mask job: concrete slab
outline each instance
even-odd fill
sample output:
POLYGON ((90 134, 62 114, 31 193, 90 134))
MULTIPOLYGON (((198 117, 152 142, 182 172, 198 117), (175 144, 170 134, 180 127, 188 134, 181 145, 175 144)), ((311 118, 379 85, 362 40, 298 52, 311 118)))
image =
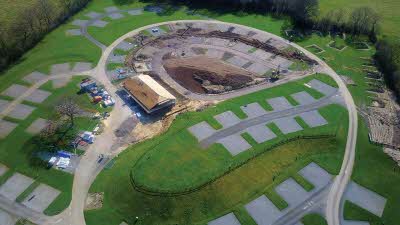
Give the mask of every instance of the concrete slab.
POLYGON ((213 117, 224 127, 224 128, 232 126, 240 122, 240 119, 231 111, 227 111, 225 112, 224 112, 213 117))
POLYGON ((35 181, 31 178, 26 176, 19 173, 15 173, 1 186, 0 187, 0 194, 4 196, 6 198, 12 201, 15 201, 18 196, 34 182, 35 181))
POLYGON ((383 213, 386 203, 386 198, 354 182, 350 182, 346 190, 344 195, 344 199, 348 200, 361 207, 379 217, 381 217, 383 213))
POLYGON ((113 6, 109 7, 104 8, 105 12, 109 13, 118 11, 119 9, 117 7, 113 6))
POLYGON ((207 44, 213 46, 219 46, 226 47, 230 42, 229 40, 217 38, 207 38, 205 42, 207 44))
POLYGON ((101 28, 105 27, 108 23, 108 22, 100 20, 94 20, 96 21, 92 21, 94 22, 89 25, 92 26, 101 28))
POLYGON ((298 172, 298 173, 311 183, 313 184, 315 189, 320 189, 326 186, 332 179, 332 175, 322 168, 317 164, 313 162, 312 162, 298 172))
POLYGON ((265 74, 269 71, 271 70, 271 68, 263 64, 259 63, 254 63, 247 68, 245 69, 253 73, 255 73, 261 76, 265 74))
POLYGON ((271 131, 265 124, 260 124, 247 128, 245 131, 251 135, 254 140, 258 143, 262 143, 272 139, 276 137, 276 134, 271 131))
POLYGON ((1 112, 7 108, 9 106, 10 102, 6 100, 0 99, 0 112, 1 112))
POLYGON ((48 122, 49 121, 41 118, 39 118, 35 120, 26 130, 26 132, 27 132, 31 134, 36 134, 38 133, 47 126, 48 122))
POLYGON ((304 121, 308 126, 313 128, 314 127, 322 126, 328 124, 328 123, 325 119, 317 110, 312 110, 314 111, 305 112, 298 115, 304 120, 304 121))
POLYGON ((263 195, 258 198, 245 205, 245 208, 250 215, 255 221, 258 225, 272 225, 277 219, 283 215, 279 210, 266 196, 263 195))
POLYGON ((281 118, 273 120, 273 121, 281 131, 283 134, 287 134, 299 131, 304 129, 296 122, 296 120, 291 117, 285 117, 281 118))
POLYGON ((117 13, 112 13, 108 15, 109 18, 113 20, 115 20, 123 18, 125 16, 123 14, 119 13, 115 12, 117 13))
POLYGON ((70 71, 70 63, 63 63, 61 64, 55 64, 51 66, 50 73, 52 75, 62 74, 69 73, 70 71))
POLYGON ((264 43, 265 42, 269 39, 270 39, 271 36, 263 33, 257 32, 259 33, 256 33, 253 37, 254 39, 259 40, 259 41, 264 43))
POLYGON ((64 78, 60 78, 54 79, 52 80, 52 84, 53 88, 60 88, 65 86, 69 83, 72 78, 73 77, 62 77, 64 78))
POLYGON ((258 49, 252 53, 251 54, 263 60, 267 60, 271 58, 272 54, 260 49, 258 49))
POLYGON ((284 69, 287 70, 290 66, 292 63, 292 61, 286 59, 279 56, 275 56, 274 58, 271 58, 271 62, 278 67, 279 65, 280 69, 284 69))
POLYGON ((251 148, 251 145, 243 138, 238 134, 234 134, 221 139, 216 142, 219 143, 223 145, 231 154, 233 156, 234 156, 246 150, 251 148))
POLYGON ((72 23, 72 25, 78 26, 82 26, 81 27, 86 25, 89 21, 88 20, 84 20, 76 19, 78 20, 74 20, 72 23))
POLYGON ((300 186, 294 179, 290 178, 280 184, 275 188, 276 192, 287 202, 290 207, 292 207, 296 206, 305 200, 309 194, 309 193, 300 186))
POLYGON ((268 104, 275 110, 273 111, 279 111, 288 109, 293 107, 289 101, 284 97, 277 97, 275 98, 267 99, 268 104))
POLYGON ((32 106, 30 106, 23 104, 19 104, 15 106, 15 108, 7 115, 9 116, 16 119, 20 119, 23 120, 27 118, 36 108, 32 106))
POLYGON ((18 125, 18 124, 11 122, 3 120, 0 120, 0 138, 4 138, 8 136, 18 125))
POLYGON ((1 95, 8 96, 14 98, 15 98, 19 97, 22 93, 26 92, 29 88, 26 86, 21 85, 17 84, 12 84, 12 85, 2 92, 1 95))
POLYGON ((143 14, 143 10, 141 9, 132 9, 134 10, 129 10, 128 13, 130 15, 139 15, 143 14))
POLYGON ((319 80, 315 79, 314 79, 307 83, 312 88, 323 94, 327 96, 335 94, 337 91, 337 89, 319 80))
POLYGON ((233 213, 228 213, 230 214, 225 215, 214 220, 208 223, 208 225, 241 225, 240 223, 233 213))
POLYGON ((237 51, 242 52, 247 54, 249 50, 253 48, 252 46, 239 42, 238 43, 231 47, 233 49, 237 51))
POLYGON ((240 107, 243 112, 250 118, 252 118, 260 116, 266 114, 267 112, 262 106, 255 102, 256 103, 251 103, 240 107))
POLYGON ((78 36, 82 35, 82 33, 80 29, 70 29, 66 31, 66 34, 69 35, 74 36, 78 36))
POLYGON ((0 164, 0 176, 2 176, 8 171, 8 167, 4 166, 6 165, 0 164))
POLYGON ((223 32, 229 31, 228 30, 230 27, 230 25, 224 24, 217 24, 216 27, 217 30, 223 32))
POLYGON ((291 95, 292 98, 301 105, 307 105, 316 102, 316 99, 310 95, 310 94, 305 91, 300 91, 302 92, 299 92, 292 94, 291 95))
POLYGON ((77 62, 72 69, 72 72, 77 72, 77 73, 85 71, 91 70, 92 66, 92 64, 87 62, 77 62))
POLYGON ((36 188, 26 197, 22 203, 22 204, 35 211, 39 212, 43 212, 57 197, 61 192, 60 191, 49 186, 44 184, 41 184, 36 188))
POLYGON ((38 82, 47 78, 48 76, 40 72, 35 71, 31 73, 24 77, 23 80, 31 84, 33 84, 38 82))
POLYGON ((0 224, 3 225, 15 225, 17 223, 18 219, 18 218, 10 214, 5 211, 4 212, 1 208, 0 211, 0 224))
POLYGON ((90 12, 84 15, 92 19, 99 17, 103 14, 99 13, 98 13, 93 11, 90 12))
POLYGON ((248 31, 250 30, 239 27, 235 27, 235 29, 231 32, 233 33, 245 36, 248 36, 246 35, 250 32, 248 31))
POLYGON ((216 132, 216 130, 210 126, 207 122, 204 121, 188 128, 189 132, 191 133, 200 141, 210 136, 216 132))
POLYGON ((124 63, 125 61, 125 59, 126 55, 118 55, 110 54, 107 60, 108 62, 115 63, 124 63))
POLYGON ((221 59, 224 54, 224 51, 219 50, 211 48, 206 52, 206 56, 208 56, 210 58, 217 59, 221 59))
POLYGON ((249 62, 248 60, 235 55, 235 56, 232 57, 225 61, 233 65, 238 67, 242 67, 244 65, 249 62))
POLYGON ((346 220, 342 220, 342 223, 340 224, 345 225, 370 225, 370 223, 366 221, 354 221, 346 220))
POLYGON ((115 47, 118 49, 122 49, 121 50, 127 51, 131 50, 134 46, 134 45, 126 41, 123 41, 115 47))
POLYGON ((30 95, 25 98, 25 100, 36 103, 41 103, 47 99, 52 93, 50 92, 38 89, 35 89, 30 95))

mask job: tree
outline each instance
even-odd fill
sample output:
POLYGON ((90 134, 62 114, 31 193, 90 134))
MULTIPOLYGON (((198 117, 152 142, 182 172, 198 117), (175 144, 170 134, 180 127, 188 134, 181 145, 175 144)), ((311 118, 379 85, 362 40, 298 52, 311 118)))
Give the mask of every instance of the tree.
POLYGON ((72 128, 74 125, 74 120, 77 115, 81 114, 83 110, 81 109, 74 99, 69 97, 70 98, 64 98, 59 105, 56 106, 56 110, 59 115, 63 116, 68 117, 72 128))
POLYGON ((289 12, 293 19, 296 24, 301 27, 304 28, 308 27, 311 24, 313 24, 313 22, 316 18, 318 14, 318 0, 293 0, 289 1, 289 12))
POLYGON ((354 35, 367 34, 371 35, 375 35, 378 27, 379 18, 381 18, 379 16, 372 8, 368 7, 360 7, 355 9, 354 9, 352 13, 351 14, 349 23, 351 27, 352 34, 354 35))

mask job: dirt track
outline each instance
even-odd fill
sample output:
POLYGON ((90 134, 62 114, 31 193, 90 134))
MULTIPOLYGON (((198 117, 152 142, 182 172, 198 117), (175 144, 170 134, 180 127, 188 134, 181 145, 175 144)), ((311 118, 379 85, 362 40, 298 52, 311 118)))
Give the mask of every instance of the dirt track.
POLYGON ((209 89, 205 88, 205 83, 209 83, 206 85, 220 85, 226 87, 230 87, 233 89, 237 89, 245 86, 249 83, 253 81, 253 74, 243 69, 224 63, 219 60, 208 58, 204 56, 195 56, 197 57, 183 58, 170 58, 165 60, 163 65, 168 74, 177 82, 192 92, 201 93, 209 93, 209 89))

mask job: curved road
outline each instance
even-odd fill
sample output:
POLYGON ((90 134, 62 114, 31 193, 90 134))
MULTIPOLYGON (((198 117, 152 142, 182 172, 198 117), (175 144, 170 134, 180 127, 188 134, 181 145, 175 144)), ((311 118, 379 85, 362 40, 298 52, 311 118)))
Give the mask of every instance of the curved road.
MULTIPOLYGON (((102 55, 97 67, 87 73, 102 83, 109 92, 114 94, 116 102, 114 109, 107 121, 106 127, 104 131, 90 147, 82 158, 76 170, 73 183, 72 198, 70 205, 63 213, 53 217, 43 217, 33 219, 41 224, 80 225, 85 225, 84 210, 85 201, 90 187, 95 178, 105 165, 107 160, 100 164, 96 163, 100 154, 104 154, 110 159, 116 155, 127 146, 122 145, 120 139, 113 133, 128 119, 134 117, 128 106, 124 105, 124 101, 116 95, 117 89, 110 81, 107 76, 105 71, 108 56, 110 55, 115 47, 125 39, 153 26, 158 26, 174 22, 195 22, 218 23, 228 24, 271 35, 280 40, 287 41, 278 36, 246 26, 216 21, 192 20, 170 21, 146 26, 132 31, 122 36, 115 41, 110 46, 106 47, 89 35, 86 31, 86 27, 96 19, 92 19, 81 29, 87 38, 102 49, 102 55)), ((337 74, 323 61, 311 53, 294 43, 288 43, 291 45, 302 50, 308 56, 316 60, 320 65, 317 72, 325 73, 331 76, 338 84, 340 93, 343 97, 349 113, 349 127, 346 148, 341 170, 339 174, 336 178, 328 196, 328 204, 326 214, 329 225, 340 225, 340 204, 343 193, 349 181, 354 163, 355 147, 357 135, 357 113, 355 105, 350 93, 345 84, 337 74)), ((244 94, 253 92, 266 88, 261 85, 256 88, 248 89, 244 94)), ((105 14, 98 18, 106 16, 105 14)))

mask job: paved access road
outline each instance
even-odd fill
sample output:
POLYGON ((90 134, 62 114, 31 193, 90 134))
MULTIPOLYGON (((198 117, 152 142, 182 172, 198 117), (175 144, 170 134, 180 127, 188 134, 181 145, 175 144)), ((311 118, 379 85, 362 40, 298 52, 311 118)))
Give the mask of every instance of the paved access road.
MULTIPOLYGON (((158 26, 173 22, 195 22, 218 23, 228 24, 233 26, 240 27, 258 32, 263 32, 252 28, 236 24, 225 23, 216 21, 204 21, 183 20, 179 21, 172 21, 149 25, 132 31, 122 36, 109 46, 107 48, 88 34, 85 30, 89 23, 83 29, 84 36, 102 49, 102 55, 97 67, 86 73, 91 76, 103 84, 108 91, 112 93, 116 101, 115 107, 107 121, 104 132, 99 136, 94 144, 90 146, 86 153, 82 158, 76 170, 73 186, 72 195, 72 200, 69 207, 62 213, 54 217, 40 216, 31 212, 26 212, 4 202, 0 201, 0 206, 9 212, 16 210, 20 213, 19 215, 27 218, 39 224, 80 225, 86 225, 83 211, 87 194, 90 187, 95 178, 104 166, 107 160, 100 164, 96 163, 100 154, 107 155, 110 159, 116 155, 126 147, 120 144, 120 139, 114 135, 114 131, 119 128, 124 121, 133 116, 128 106, 115 94, 117 90, 111 83, 106 74, 106 65, 107 59, 117 45, 127 38, 139 33, 141 31, 150 28, 154 26, 158 26)), ((324 62, 308 51, 293 43, 288 43, 291 45, 302 50, 308 56, 318 61, 320 65, 318 71, 329 75, 339 84, 339 92, 344 98, 349 115, 349 127, 346 148, 342 166, 340 173, 335 180, 328 196, 328 204, 326 213, 329 225, 340 225, 340 204, 343 193, 349 181, 354 163, 355 146, 357 135, 357 111, 353 100, 346 86, 339 76, 324 62)), ((233 92, 228 98, 246 94, 267 88, 261 85, 254 88, 246 89, 237 95, 233 92)), ((281 37, 265 32, 265 33, 277 39, 285 41, 281 37)), ((298 215, 294 211, 293 216, 298 215)))

